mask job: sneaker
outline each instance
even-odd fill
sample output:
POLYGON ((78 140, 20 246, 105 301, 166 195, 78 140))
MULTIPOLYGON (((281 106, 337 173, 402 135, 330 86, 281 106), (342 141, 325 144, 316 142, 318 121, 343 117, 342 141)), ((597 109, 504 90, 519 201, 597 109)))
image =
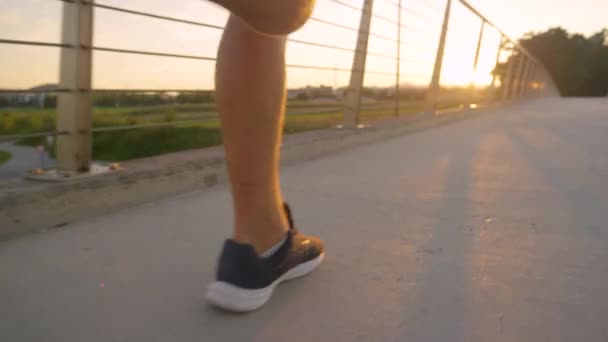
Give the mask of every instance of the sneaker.
POLYGON ((219 258, 219 262, 217 270, 217 280, 208 286, 207 299, 211 304, 226 310, 238 312, 246 312, 256 310, 262 306, 270 299, 276 286, 285 281, 306 275, 314 270, 322 262, 324 255, 323 243, 318 238, 301 234, 294 226, 289 206, 285 204, 284 206, 290 226, 284 243, 273 255, 262 259, 256 252, 253 246, 236 242, 230 239, 226 240, 219 258))

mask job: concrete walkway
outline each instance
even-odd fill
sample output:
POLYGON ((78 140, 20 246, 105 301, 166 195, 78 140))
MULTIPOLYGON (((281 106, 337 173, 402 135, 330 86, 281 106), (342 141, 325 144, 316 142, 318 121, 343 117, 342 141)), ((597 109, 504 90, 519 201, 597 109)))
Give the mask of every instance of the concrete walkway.
POLYGON ((280 286, 271 304, 251 315, 230 315, 209 308, 202 300, 206 284, 212 280, 215 257, 231 226, 229 194, 223 185, 205 193, 195 192, 71 225, 54 231, 0 243, 0 341, 451 341, 608 341, 608 100, 542 100, 500 110, 486 116, 370 145, 283 169, 285 191, 295 210, 296 221, 302 230, 324 237, 329 256, 319 270, 302 280, 280 286))

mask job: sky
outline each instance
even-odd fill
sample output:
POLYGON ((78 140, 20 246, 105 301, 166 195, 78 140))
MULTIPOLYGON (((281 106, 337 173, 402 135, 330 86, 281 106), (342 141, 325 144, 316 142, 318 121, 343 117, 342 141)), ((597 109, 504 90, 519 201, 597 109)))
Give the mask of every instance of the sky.
MULTIPOLYGON (((94 46, 214 57, 217 51, 221 30, 130 15, 97 8, 95 13, 94 46)), ((214 62, 96 51, 94 55, 93 86, 99 89, 213 89, 214 62)), ((555 26, 562 26, 570 31, 590 35, 607 26, 608 1, 586 0, 571 1, 559 0, 468 0, 471 4, 514 40, 531 31, 539 32, 555 26)), ((449 27, 441 83, 446 85, 485 84, 490 82, 500 37, 497 31, 488 26, 484 29, 477 72, 473 73, 473 61, 482 21, 454 0, 449 27)), ((428 84, 433 67, 446 0, 402 0, 401 59, 400 63, 401 83, 428 84)), ((55 0, 0 0, 0 39, 9 39, 60 42, 62 2, 55 0)), ((0 88, 22 89, 45 83, 58 83, 59 53, 58 48, 17 46, 0 44, 0 88)), ((389 86, 395 83, 397 43, 397 0, 375 0, 368 52, 365 86, 389 86)), ((292 88, 313 85, 345 86, 348 82, 353 53, 290 42, 287 49, 287 64, 318 66, 332 70, 315 70, 288 67, 288 86, 292 88)), ((202 0, 95 0, 98 3, 223 26, 229 14, 221 8, 202 0)), ((354 49, 357 32, 311 20, 299 31, 291 35, 291 39, 354 49)), ((358 26, 360 15, 358 11, 327 0, 318 0, 313 17, 353 28, 358 26)), ((360 9, 364 0, 341 0, 360 9)), ((509 53, 501 53, 500 60, 505 60, 509 53)))

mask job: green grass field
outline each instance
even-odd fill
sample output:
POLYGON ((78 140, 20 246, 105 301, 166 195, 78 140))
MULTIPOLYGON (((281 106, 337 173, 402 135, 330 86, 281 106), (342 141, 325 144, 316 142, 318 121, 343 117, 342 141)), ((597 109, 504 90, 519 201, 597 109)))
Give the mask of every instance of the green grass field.
POLYGON ((1 165, 7 162, 11 158, 11 154, 8 152, 1 150, 0 151, 0 165, 1 165))
MULTIPOLYGON (((94 108, 93 116, 93 128, 116 126, 136 125, 179 121, 173 126, 140 128, 106 132, 95 132, 93 142, 93 158, 97 160, 119 161, 151 156, 178 151, 218 145, 222 143, 219 122, 214 104, 182 104, 174 105, 94 108)), ((334 127, 342 122, 343 114, 338 103, 303 101, 289 101, 285 123, 285 134, 334 127)), ((7 135, 54 131, 56 114, 55 109, 0 109, 0 135, 7 135)), ((393 103, 388 101, 364 105, 361 115, 361 123, 368 124, 394 115, 393 103)), ((423 105, 422 101, 403 101, 400 105, 400 115, 404 116, 420 112, 423 105)), ((43 137, 18 140, 19 145, 47 145, 47 150, 54 151, 54 146, 50 146, 43 137)), ((458 103, 442 103, 441 108, 455 107, 458 103)))
MULTIPOLYGON (((103 127, 111 125, 117 126, 129 124, 138 124, 176 120, 203 119, 217 117, 216 104, 169 104, 165 105, 114 107, 95 107, 93 111, 93 127, 103 127)), ((15 134, 41 131, 42 128, 53 127, 56 115, 56 109, 20 108, 0 108, 0 135, 15 134)), ((329 108, 338 109, 342 106, 336 102, 321 102, 289 101, 287 113, 316 112, 329 108)))

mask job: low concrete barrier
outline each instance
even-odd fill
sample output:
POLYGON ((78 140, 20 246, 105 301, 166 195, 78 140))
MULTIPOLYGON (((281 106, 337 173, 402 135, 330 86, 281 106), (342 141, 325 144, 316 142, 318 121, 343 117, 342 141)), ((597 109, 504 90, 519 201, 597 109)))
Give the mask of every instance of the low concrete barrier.
MULTIPOLYGON (((19 179, 0 184, 0 241, 28 234, 65 226, 75 221, 104 214, 181 193, 208 188, 225 181, 226 175, 223 150, 221 146, 175 153, 125 162, 121 171, 84 179, 59 183, 44 183, 19 179)), ((486 112, 490 109, 472 111, 463 111, 441 115, 429 116, 421 114, 402 118, 389 119, 361 129, 327 129, 294 134, 285 136, 283 147, 282 164, 287 165, 324 156, 357 146, 418 131, 472 117, 486 112)))

